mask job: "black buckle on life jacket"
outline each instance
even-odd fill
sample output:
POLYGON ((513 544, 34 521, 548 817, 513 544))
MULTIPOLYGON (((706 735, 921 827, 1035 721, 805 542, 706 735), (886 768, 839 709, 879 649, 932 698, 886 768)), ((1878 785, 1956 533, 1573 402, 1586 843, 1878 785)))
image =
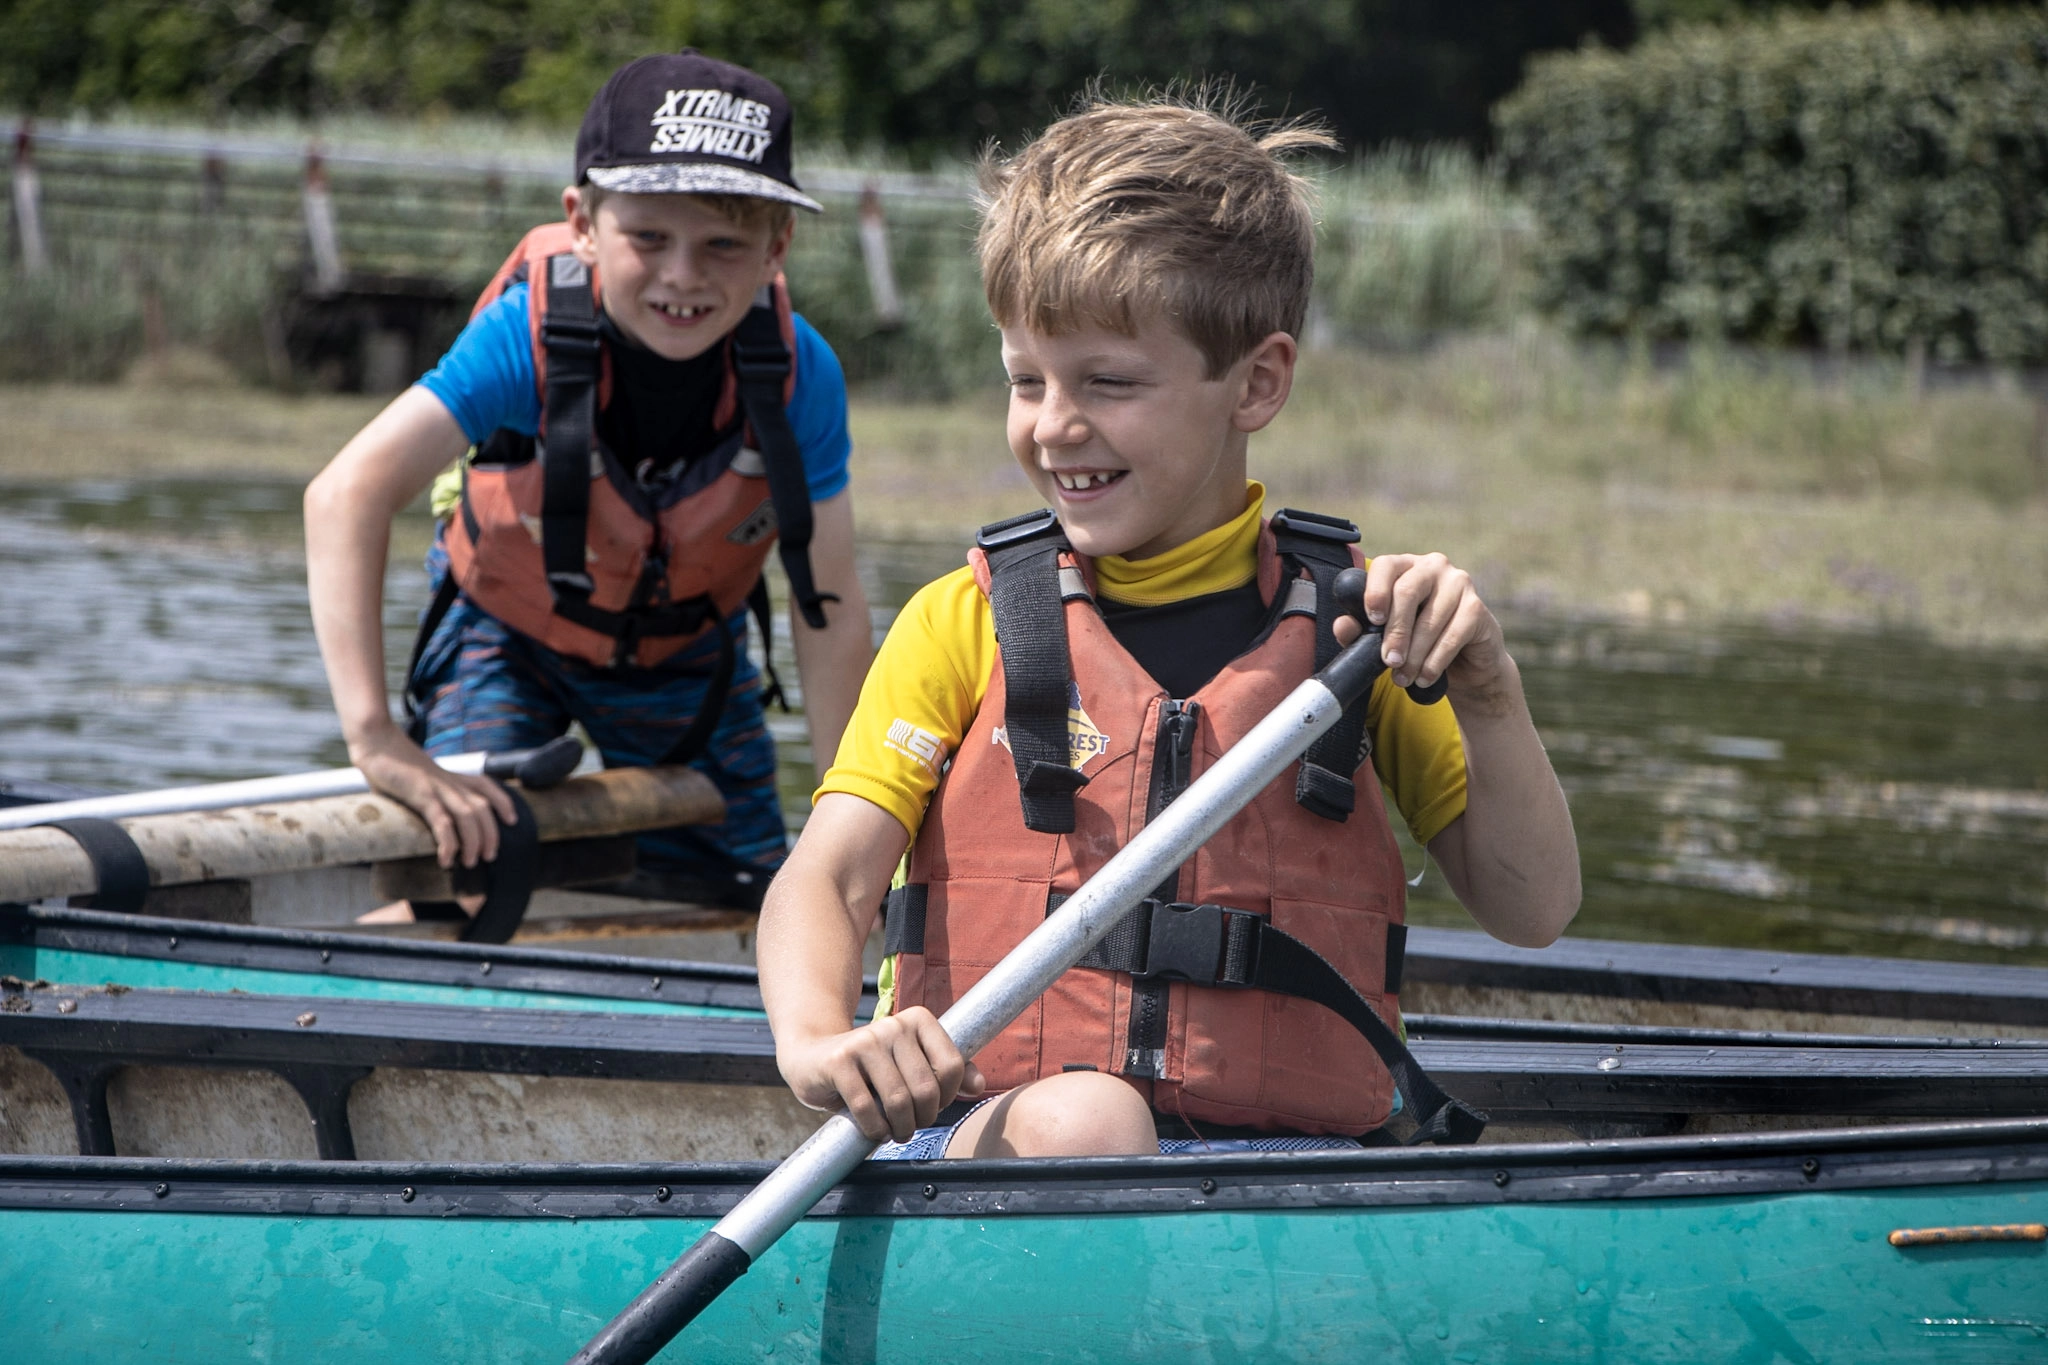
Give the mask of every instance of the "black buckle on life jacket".
POLYGON ((1293 509, 1282 509, 1275 512, 1268 523, 1276 533, 1290 533, 1308 539, 1343 544, 1355 544, 1362 538, 1358 527, 1347 519, 1293 509))
POLYGON ((564 352, 581 356, 596 356, 600 345, 600 330, 595 318, 565 317, 551 311, 542 324, 542 338, 544 347, 551 352, 564 352))
POLYGON ((1060 532, 1057 516, 1051 509, 1043 508, 985 525, 976 534, 976 545, 985 553, 999 549, 1031 542, 1060 532))
POLYGON ((1256 947, 1261 914, 1210 903, 1199 904, 1146 900, 1140 906, 1147 929, 1141 955, 1142 965, 1129 974, 1139 979, 1167 978, 1208 986, 1248 986, 1256 973, 1256 947))

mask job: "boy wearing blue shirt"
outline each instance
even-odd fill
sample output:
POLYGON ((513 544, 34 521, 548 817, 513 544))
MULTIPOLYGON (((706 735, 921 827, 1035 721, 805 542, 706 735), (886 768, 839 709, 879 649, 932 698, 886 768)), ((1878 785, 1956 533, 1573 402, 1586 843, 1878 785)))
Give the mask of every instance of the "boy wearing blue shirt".
POLYGON ((750 71, 688 51, 629 62, 597 94, 578 136, 575 183, 562 192, 566 221, 532 231, 502 268, 447 357, 361 431, 306 490, 308 575, 314 622, 352 760, 380 790, 416 809, 432 828, 443 865, 493 859, 513 805, 494 781, 444 771, 428 755, 533 746, 581 722, 611 766, 693 761, 722 791, 729 811, 724 825, 642 836, 641 866, 717 900, 751 901, 786 850, 759 670, 746 656, 745 613, 762 605, 761 567, 777 547, 791 585, 791 629, 814 753, 834 753, 872 653, 868 611, 853 568, 844 377, 830 348, 791 308, 781 277, 797 208, 818 211, 790 174, 790 107, 777 87, 750 71), (380 605, 391 520, 459 457, 464 463, 427 564, 436 592, 407 680, 411 733, 392 718, 386 693, 380 605))

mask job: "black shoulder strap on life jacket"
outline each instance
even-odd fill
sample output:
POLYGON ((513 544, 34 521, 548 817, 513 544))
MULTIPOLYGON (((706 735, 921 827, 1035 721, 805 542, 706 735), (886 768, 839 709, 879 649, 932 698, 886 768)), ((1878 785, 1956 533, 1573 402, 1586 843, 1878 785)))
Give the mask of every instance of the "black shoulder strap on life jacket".
POLYGON ((975 540, 989 563, 991 605, 1007 693, 1004 724, 1020 783, 1020 796, 1026 827, 1039 832, 1068 833, 1075 829, 1074 793, 1089 780, 1070 761, 1068 722, 1071 664, 1059 576, 1058 554, 1070 548, 1053 512, 1043 509, 982 527, 975 540))
MULTIPOLYGON (((1314 667, 1320 672, 1339 652, 1333 630, 1338 611, 1334 586, 1336 575, 1354 566, 1349 547, 1361 537, 1356 525, 1346 520, 1287 508, 1275 512, 1269 521, 1282 562, 1311 575, 1316 591, 1314 667)), ((1337 822, 1345 822, 1355 807, 1356 793, 1352 775, 1369 752, 1365 721, 1367 700, 1362 698, 1303 755, 1297 779, 1296 801, 1312 814, 1337 822)))
POLYGON ((814 526, 807 476, 799 447, 784 406, 784 386, 794 362, 783 338, 770 287, 764 285, 732 336, 732 354, 738 395, 762 455, 778 530, 778 549, 793 599, 807 624, 815 630, 826 627, 824 603, 840 601, 837 595, 817 592, 808 551, 814 526))
POLYGON ((600 340, 595 301, 587 267, 571 253, 548 258, 547 309, 540 329, 546 364, 542 427, 543 496, 542 509, 542 550, 547 579, 559 610, 570 604, 586 605, 595 585, 587 571, 586 545, 597 394, 601 375, 600 340))

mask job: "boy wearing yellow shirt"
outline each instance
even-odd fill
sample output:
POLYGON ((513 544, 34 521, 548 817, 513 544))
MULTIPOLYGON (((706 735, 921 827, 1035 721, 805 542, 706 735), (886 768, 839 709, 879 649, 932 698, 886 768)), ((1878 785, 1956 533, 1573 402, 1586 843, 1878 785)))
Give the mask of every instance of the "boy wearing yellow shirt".
POLYGON ((760 923, 759 970, 784 1076, 807 1105, 847 1108, 869 1137, 897 1139, 884 1156, 985 1156, 1136 1153, 1196 1145, 1348 1142, 1384 1124, 1411 1069, 1380 1019, 1396 1015, 1403 881, 1382 787, 1482 928, 1519 945, 1548 944, 1576 912, 1580 882, 1570 820, 1494 618, 1464 574, 1439 555, 1381 554, 1370 561, 1365 602, 1389 663, 1361 718, 1311 749, 1292 784, 1275 782, 980 1056, 963 1059, 936 1016, 1360 625, 1336 610, 1331 580, 1355 559, 1348 522, 1265 508, 1265 489, 1247 478, 1247 443, 1286 403, 1312 274, 1313 224, 1306 187, 1281 158, 1329 139, 1301 127, 1255 136, 1217 112, 1170 102, 1103 103, 1059 122, 1013 159, 987 165, 981 265, 1010 380, 1009 446, 1052 512, 985 527, 969 566, 916 594, 884 642, 802 837, 770 890, 760 923), (890 982, 879 1018, 855 1027, 861 948, 887 895, 890 982), (1424 708, 1401 689, 1446 678, 1450 704, 1424 708), (951 1124, 932 1126, 956 1096, 984 1098, 951 1124), (908 880, 889 890, 906 848, 908 880))

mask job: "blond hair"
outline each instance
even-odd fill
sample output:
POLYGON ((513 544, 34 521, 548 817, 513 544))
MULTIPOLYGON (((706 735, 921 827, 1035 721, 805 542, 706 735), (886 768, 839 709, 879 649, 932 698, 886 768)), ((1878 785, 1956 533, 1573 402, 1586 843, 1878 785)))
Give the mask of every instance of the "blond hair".
POLYGON ((980 170, 984 202, 977 244, 987 301, 997 323, 1057 336, 1091 324, 1133 335, 1144 318, 1156 314, 1177 325, 1204 354, 1210 378, 1219 376, 1276 330, 1299 335, 1313 279, 1314 203, 1312 187, 1282 159, 1302 150, 1335 148, 1335 140, 1320 128, 1293 122, 1260 130, 1248 126, 1236 102, 1199 93, 1125 102, 1098 98, 1051 126, 1013 157, 985 154, 980 170))

